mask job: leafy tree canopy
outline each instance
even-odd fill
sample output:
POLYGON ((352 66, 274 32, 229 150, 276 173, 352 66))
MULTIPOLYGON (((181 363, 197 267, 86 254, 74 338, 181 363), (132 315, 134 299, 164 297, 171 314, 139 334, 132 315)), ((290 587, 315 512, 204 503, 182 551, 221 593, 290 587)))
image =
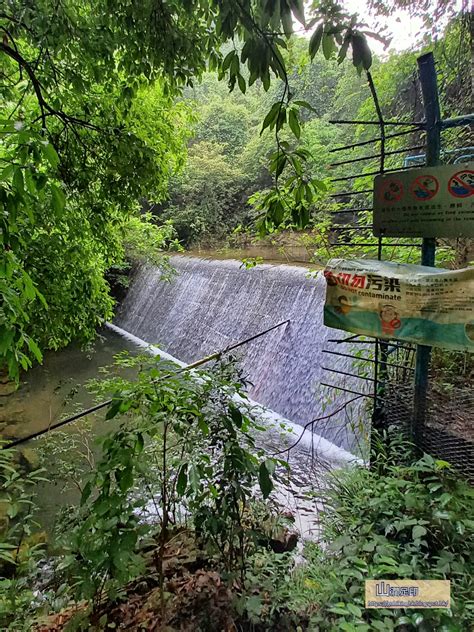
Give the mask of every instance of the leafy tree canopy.
MULTIPOLYGON (((185 113, 169 100, 208 68, 242 91, 259 80, 268 91, 272 75, 284 81, 284 92, 263 123, 278 133, 287 122, 298 137, 299 133, 299 109, 308 105, 291 101, 284 53, 295 21, 309 27, 318 25, 309 45, 313 57, 321 45, 327 58, 339 47, 342 58, 352 43, 354 63, 360 68, 370 66, 371 60, 364 35, 357 30, 357 23, 332 2, 317 3, 305 17, 302 0, 228 0, 224 2, 201 0, 143 1, 77 0, 39 1, 11 0, 0 7, 0 94, 1 98, 0 197, 3 208, 1 224, 2 251, 0 265, 2 298, 0 360, 13 376, 31 364, 31 356, 41 359, 41 348, 58 347, 74 338, 89 338, 97 324, 110 315, 112 306, 103 272, 121 255, 120 230, 127 218, 137 210, 137 200, 147 195, 157 201, 164 197, 168 179, 181 162, 185 139, 176 122, 185 113), (226 55, 221 52, 223 44, 229 42, 226 55)), ((278 143, 278 153, 286 157, 273 157, 272 168, 278 175, 289 159, 296 165, 303 155, 291 154, 289 145, 278 143)))
MULTIPOLYGON (((334 62, 326 74, 324 90, 314 91, 314 72, 305 60, 296 72, 302 80, 299 93, 292 89, 291 75, 305 47, 310 60, 321 50, 323 57, 341 62, 349 52, 358 72, 369 69, 373 61, 365 36, 376 36, 332 0, 316 1, 304 8, 302 0, 142 0, 56 0, 5 0, 0 6, 0 199, 3 209, 1 223, 0 288, 3 300, 0 309, 0 362, 15 376, 46 348, 64 345, 74 338, 87 339, 113 308, 103 273, 123 256, 122 236, 127 220, 139 211, 138 200, 145 197, 159 203, 165 198, 169 180, 183 163, 191 114, 185 104, 173 100, 207 71, 216 71, 220 80, 244 94, 253 85, 268 93, 260 131, 268 130, 275 138, 268 169, 274 178, 286 178, 283 186, 262 201, 261 231, 271 230, 289 216, 301 227, 309 220, 308 208, 324 187, 306 166, 310 154, 304 143, 299 146, 304 121, 323 108, 326 96, 335 90, 334 62), (295 24, 313 33, 304 44, 291 37, 295 24)), ((216 131, 224 136, 217 141, 230 146, 239 140, 232 125, 217 120, 209 103, 208 129, 200 128, 197 141, 214 143, 216 131)), ((237 103, 228 116, 236 123, 246 118, 237 103)), ((161 236, 163 244, 170 237, 168 226, 161 236)), ((315 67, 321 72, 321 54, 315 67)))

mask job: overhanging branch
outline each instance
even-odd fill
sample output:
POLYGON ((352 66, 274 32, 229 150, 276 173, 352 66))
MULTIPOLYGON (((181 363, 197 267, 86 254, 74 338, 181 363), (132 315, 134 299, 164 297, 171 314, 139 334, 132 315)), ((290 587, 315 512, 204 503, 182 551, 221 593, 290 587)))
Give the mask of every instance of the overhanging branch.
POLYGON ((39 118, 34 121, 41 120, 43 129, 47 129, 47 116, 53 116, 59 119, 67 125, 78 126, 97 131, 101 131, 101 128, 93 124, 78 117, 67 114, 50 106, 44 97, 44 92, 43 87, 36 73, 31 64, 21 55, 17 49, 13 48, 4 42, 0 42, 0 50, 16 62, 20 69, 24 69, 32 83, 33 89, 39 105, 41 114, 39 118))

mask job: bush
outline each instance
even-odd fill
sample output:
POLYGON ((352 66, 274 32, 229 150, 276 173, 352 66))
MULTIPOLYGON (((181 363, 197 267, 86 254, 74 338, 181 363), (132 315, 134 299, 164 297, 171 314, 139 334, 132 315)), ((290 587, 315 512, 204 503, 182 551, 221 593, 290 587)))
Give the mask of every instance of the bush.
POLYGON ((225 154, 223 144, 206 141, 202 141, 192 145, 189 150, 188 162, 182 174, 174 179, 170 193, 170 203, 160 211, 154 209, 160 216, 160 220, 171 220, 181 242, 186 246, 207 240, 216 240, 223 239, 245 218, 249 211, 246 204, 248 179, 243 170, 234 159, 225 154))
MULTIPOLYGON (((473 580, 473 533, 474 521, 470 518, 474 493, 468 483, 458 478, 447 463, 425 455, 412 464, 398 464, 384 455, 374 471, 360 467, 335 475, 326 498, 327 506, 323 516, 323 548, 313 545, 308 548, 309 560, 298 581, 311 588, 309 597, 317 606, 317 610, 311 617, 310 630, 380 631, 387 632, 393 630, 458 631, 470 629, 474 621, 473 580), (451 609, 401 610, 364 610, 364 580, 377 578, 394 579, 451 579, 451 609)), ((399 454, 412 454, 409 446, 401 443, 399 454)))
POLYGON ((102 457, 88 481, 81 481, 82 497, 80 510, 63 528, 63 540, 67 552, 59 568, 67 571, 78 595, 98 603, 105 591, 113 600, 127 582, 145 570, 141 547, 145 541, 156 551, 155 564, 162 592, 161 601, 164 605, 164 582, 165 546, 177 530, 187 526, 193 533, 197 543, 230 575, 241 576, 246 556, 258 536, 246 528, 247 507, 259 486, 264 499, 271 493, 276 463, 255 446, 255 436, 260 427, 234 403, 233 396, 241 393, 243 383, 231 365, 219 362, 212 370, 189 373, 180 371, 175 365, 146 355, 134 358, 122 355, 117 362, 139 368, 136 381, 130 382, 116 376, 95 383, 96 392, 102 395, 113 389, 115 393, 106 419, 121 418, 120 428, 102 439, 102 457))
POLYGON ((0 629, 18 632, 30 630, 32 617, 39 604, 34 604, 34 592, 32 586, 32 577, 37 568, 37 563, 42 556, 43 540, 42 534, 34 533, 38 526, 33 519, 36 508, 34 497, 37 483, 45 480, 42 476, 44 470, 37 470, 26 473, 21 471, 16 450, 3 449, 0 441, 0 629))

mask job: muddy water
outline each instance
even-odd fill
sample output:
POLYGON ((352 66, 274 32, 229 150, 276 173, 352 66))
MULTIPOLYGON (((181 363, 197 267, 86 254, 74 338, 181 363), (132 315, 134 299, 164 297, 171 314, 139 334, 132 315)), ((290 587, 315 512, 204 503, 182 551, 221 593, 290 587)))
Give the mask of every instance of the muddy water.
MULTIPOLYGON (((84 386, 87 381, 100 375, 99 368, 111 364, 115 354, 123 350, 137 352, 137 346, 107 328, 99 333, 93 345, 85 350, 73 345, 59 352, 46 352, 42 365, 36 366, 26 374, 17 392, 7 397, 0 397, 0 435, 8 439, 25 437, 34 432, 44 429, 64 416, 93 405, 94 399, 84 386)), ((63 430, 68 431, 66 426, 63 430)))
MULTIPOLYGON (((42 429, 72 413, 92 405, 96 402, 84 385, 87 381, 100 375, 100 368, 111 364, 115 354, 125 349, 132 353, 143 351, 143 342, 131 336, 125 336, 107 328, 100 335, 91 349, 85 351, 75 347, 71 347, 59 352, 46 354, 43 365, 30 371, 17 392, 11 396, 0 398, 0 411, 3 426, 2 437, 19 438, 42 429)), ((352 456, 320 438, 306 432, 296 448, 289 453, 282 453, 280 458, 288 459, 292 468, 291 475, 277 489, 274 495, 276 501, 295 515, 297 529, 307 537, 314 536, 317 529, 315 518, 316 501, 311 496, 323 483, 327 469, 346 462, 352 456)), ((56 514, 60 508, 78 502, 79 494, 73 485, 64 490, 62 484, 44 484, 39 490, 39 510, 38 519, 42 529, 52 534, 56 514)), ((97 413, 62 429, 64 450, 74 449, 74 442, 85 438, 97 457, 97 451, 94 447, 94 437, 111 428, 110 422, 104 422, 104 413, 97 413)), ((284 437, 279 429, 283 419, 270 411, 260 409, 257 404, 251 403, 264 418, 269 430, 262 439, 262 446, 271 454, 281 451, 299 437, 301 429, 289 423, 284 437)), ((25 443, 27 456, 34 462, 39 452, 44 451, 47 437, 25 443)), ((54 453, 50 458, 51 468, 55 468, 54 453)), ((130 369, 128 377, 133 377, 130 369)))
MULTIPOLYGON (((0 435, 5 441, 27 437, 32 433, 45 429, 50 425, 70 415, 93 405, 96 401, 85 385, 89 380, 99 377, 101 367, 111 365, 115 354, 125 350, 136 354, 138 350, 135 345, 112 331, 105 329, 98 334, 94 343, 86 350, 73 345, 59 352, 46 352, 42 365, 34 367, 24 378, 17 392, 7 397, 0 397, 0 435)), ((90 449, 92 459, 98 457, 98 449, 95 443, 95 437, 111 429, 111 422, 104 422, 104 414, 96 413, 33 441, 27 442, 18 448, 30 467, 38 468, 43 454, 43 464, 49 472, 57 470, 58 462, 53 448, 46 446, 53 436, 57 442, 59 432, 62 437, 57 449, 62 460, 67 450, 76 451, 77 442, 85 441, 90 449)), ((37 502, 39 506, 37 518, 41 528, 51 534, 58 509, 79 501, 79 491, 73 486, 60 483, 39 485, 37 502)), ((135 372, 130 369, 120 369, 120 374, 132 378, 135 372)))

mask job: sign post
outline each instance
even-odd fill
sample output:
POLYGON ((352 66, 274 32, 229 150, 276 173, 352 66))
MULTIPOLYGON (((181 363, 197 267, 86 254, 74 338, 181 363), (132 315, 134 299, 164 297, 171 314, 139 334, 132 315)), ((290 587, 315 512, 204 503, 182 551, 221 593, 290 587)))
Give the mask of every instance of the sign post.
MULTIPOLYGON (((426 167, 437 166, 440 162, 441 132, 441 117, 436 72, 433 53, 427 53, 417 60, 425 113, 427 147, 426 145, 426 167)), ((421 446, 422 433, 426 415, 426 404, 431 347, 418 344, 417 350, 415 372, 414 411, 412 429, 412 434, 417 446, 421 446)), ((425 237, 422 244, 421 265, 435 267, 436 241, 434 237, 425 237)))

